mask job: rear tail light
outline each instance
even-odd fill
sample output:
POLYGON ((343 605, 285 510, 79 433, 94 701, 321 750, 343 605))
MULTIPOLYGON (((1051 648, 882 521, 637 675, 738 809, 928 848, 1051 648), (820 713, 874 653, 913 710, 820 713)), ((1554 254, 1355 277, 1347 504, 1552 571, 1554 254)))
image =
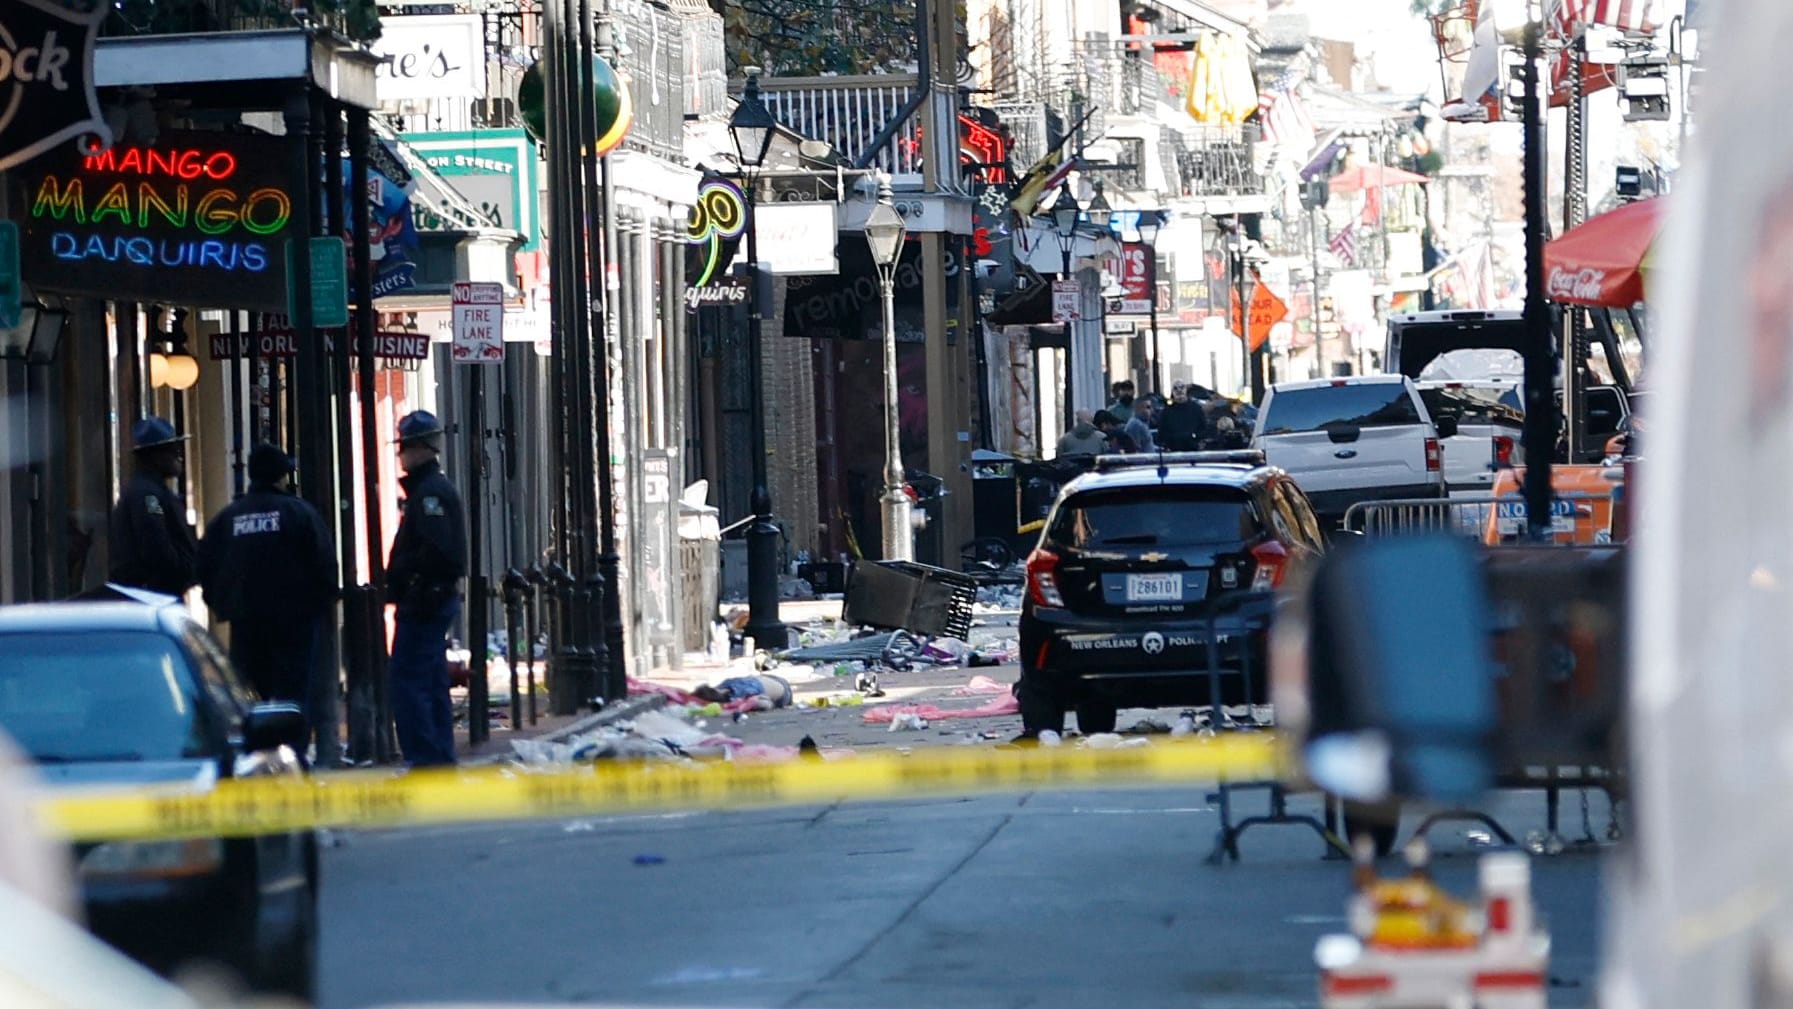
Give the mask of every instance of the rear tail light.
POLYGON ((1253 591, 1263 591, 1280 587, 1287 569, 1288 557, 1287 551, 1281 543, 1271 540, 1254 546, 1250 551, 1255 563, 1255 571, 1252 584, 1253 591))
POLYGON ((1036 605, 1053 608, 1062 608, 1065 604, 1056 581, 1055 569, 1060 559, 1057 554, 1043 549, 1037 549, 1027 558, 1026 567, 1029 592, 1036 605))
POLYGON ((1435 438, 1426 438, 1425 443, 1425 450, 1426 468, 1428 472, 1436 472, 1441 470, 1442 462, 1442 452, 1439 440, 1435 438))
POLYGON ((1495 436, 1493 440, 1493 452, 1495 465, 1499 468, 1511 468, 1513 464, 1513 458, 1516 446, 1516 442, 1514 438, 1507 436, 1495 436))

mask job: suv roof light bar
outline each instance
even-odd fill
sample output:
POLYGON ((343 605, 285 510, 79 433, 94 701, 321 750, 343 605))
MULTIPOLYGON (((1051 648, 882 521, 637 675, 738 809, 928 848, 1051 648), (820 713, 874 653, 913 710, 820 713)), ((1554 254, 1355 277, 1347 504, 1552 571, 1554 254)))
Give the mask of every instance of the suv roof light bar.
POLYGON ((1227 465, 1260 466, 1265 464, 1265 454, 1260 450, 1225 450, 1215 451, 1171 452, 1099 455, 1095 461, 1096 472, 1108 472, 1125 469, 1159 467, 1174 465, 1227 465))

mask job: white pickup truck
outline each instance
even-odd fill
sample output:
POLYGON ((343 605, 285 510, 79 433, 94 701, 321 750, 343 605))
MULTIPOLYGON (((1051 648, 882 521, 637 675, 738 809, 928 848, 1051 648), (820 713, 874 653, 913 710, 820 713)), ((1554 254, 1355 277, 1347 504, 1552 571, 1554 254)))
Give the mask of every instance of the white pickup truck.
POLYGON ((1270 389, 1260 410, 1252 445, 1265 453, 1268 463, 1289 472, 1309 497, 1321 520, 1336 525, 1353 503, 1375 500, 1444 497, 1447 493, 1441 439, 1456 434, 1455 419, 1445 417, 1436 427, 1413 381, 1401 375, 1384 374, 1277 384, 1270 389))
POLYGON ((1477 381, 1420 381, 1417 386, 1422 400, 1433 419, 1449 416, 1457 420, 1458 434, 1443 440, 1445 478, 1451 493, 1487 491, 1492 488, 1498 471, 1523 463, 1522 441, 1524 417, 1523 402, 1515 381, 1481 380, 1477 381))

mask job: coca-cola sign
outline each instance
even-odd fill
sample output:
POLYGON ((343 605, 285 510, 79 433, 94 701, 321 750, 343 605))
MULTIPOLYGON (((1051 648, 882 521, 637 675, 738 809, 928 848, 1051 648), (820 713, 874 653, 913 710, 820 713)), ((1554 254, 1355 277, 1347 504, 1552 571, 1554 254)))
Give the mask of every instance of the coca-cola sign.
POLYGON ((1552 268, 1547 278, 1546 289, 1547 296, 1554 300, 1581 302, 1598 302, 1601 298, 1607 271, 1591 268, 1570 271, 1559 266, 1552 268))
POLYGON ((102 149, 111 143, 112 135, 100 113, 91 72, 96 32, 112 8, 107 4, 95 4, 90 11, 78 12, 47 0, 20 0, 0 6, 0 172, 28 161, 61 143, 85 136, 92 150, 102 149))

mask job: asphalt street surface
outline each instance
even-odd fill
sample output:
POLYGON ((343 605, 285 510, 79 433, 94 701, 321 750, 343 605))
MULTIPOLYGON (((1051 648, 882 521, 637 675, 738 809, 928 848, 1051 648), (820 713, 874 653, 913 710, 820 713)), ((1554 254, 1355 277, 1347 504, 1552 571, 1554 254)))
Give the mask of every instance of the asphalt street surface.
MULTIPOLYGON (((1318 836, 1293 825, 1256 828, 1244 837, 1241 863, 1208 865, 1219 819, 1206 785, 1181 789, 1044 792, 941 801, 846 803, 814 808, 597 818, 343 835, 322 861, 321 1005, 329 1009, 425 1002, 601 1003, 670 1006, 1000 1007, 1126 1005, 1210 1009, 1276 1009, 1316 1005, 1312 948, 1319 935, 1344 930, 1349 864, 1325 860, 1318 836)), ((1553 936, 1552 1006, 1591 1006, 1597 948, 1599 849, 1572 844, 1566 852, 1534 861, 1534 894, 1553 936)), ((824 747, 991 746, 1019 730, 1018 717, 940 722, 916 733, 863 724, 863 706, 774 712, 718 727, 751 742, 791 745, 808 734, 824 747)), ((975 672, 1012 681, 1011 666, 885 674, 883 699, 975 707, 990 698, 951 696, 975 672)), ((1473 825, 1445 824, 1433 830, 1436 875, 1458 893, 1472 894, 1479 839, 1473 825)), ((1489 806, 1520 837, 1543 826, 1542 793, 1508 793, 1489 806)), ((798 697, 852 694, 851 676, 798 686, 798 697)), ((1573 842, 1585 833, 1574 793, 1565 799, 1563 833, 1573 842)), ((1596 794, 1586 814, 1594 837, 1607 834, 1607 805, 1596 794)), ((1172 712, 1123 712, 1122 730, 1148 715, 1174 722, 1172 712)), ((1263 808, 1261 793, 1238 800, 1247 812, 1263 808)), ((1296 811, 1318 811, 1317 798, 1298 797, 1296 811)))

